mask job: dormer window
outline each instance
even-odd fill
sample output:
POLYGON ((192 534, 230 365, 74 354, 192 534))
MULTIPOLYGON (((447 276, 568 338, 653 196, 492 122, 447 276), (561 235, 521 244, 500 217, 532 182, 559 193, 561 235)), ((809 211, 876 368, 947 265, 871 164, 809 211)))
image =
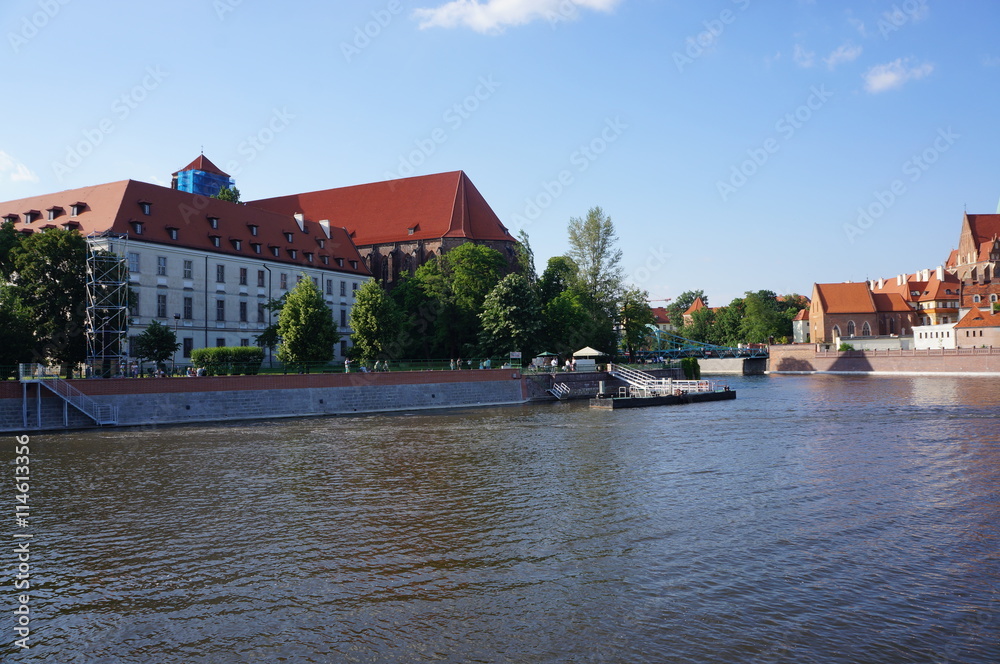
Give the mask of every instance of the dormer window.
POLYGON ((259 243, 251 243, 252 248, 255 254, 261 254, 262 250, 262 245, 259 243))
POLYGON ((15 223, 19 221, 19 217, 15 214, 8 214, 3 217, 4 221, 7 222, 11 223, 15 223))
POLYGON ((329 265, 329 256, 327 255, 321 255, 321 260, 324 265, 329 265))
POLYGON ((139 205, 141 209, 143 214, 147 216, 151 214, 151 203, 144 200, 140 200, 139 205))
POLYGON ((68 231, 80 228, 79 222, 70 220, 62 224, 62 228, 68 231))
POLYGON ((284 235, 287 242, 290 243, 294 242, 294 237, 293 233, 289 232, 284 232, 284 235))
POLYGON ((342 258, 338 258, 336 259, 338 267, 343 267, 344 265, 344 259, 342 258))
POLYGON ((209 235, 210 239, 213 246, 217 248, 221 246, 221 240, 220 236, 216 235, 209 235))
POLYGON ((211 215, 208 219, 211 228, 214 229, 218 229, 219 222, 219 218, 217 217, 211 217, 211 215))
POLYGON ((47 210, 48 214, 48 220, 53 221, 64 212, 64 209, 60 207, 52 207, 47 210))
POLYGON ((413 235, 416 231, 420 230, 420 228, 419 224, 417 224, 413 226, 408 228, 408 235, 413 235))
POLYGON ((247 225, 250 231, 251 236, 257 236, 258 234, 259 227, 253 224, 249 224, 247 225))
POLYGON ((311 263, 313 262, 314 254, 311 252, 305 252, 305 257, 308 262, 311 263))
POLYGON ((287 249, 288 253, 291 259, 296 260, 297 258, 297 250, 293 249, 287 249))
POLYGON ((352 269, 357 270, 358 268, 358 261, 354 260, 352 260, 350 261, 351 267, 352 269))
POLYGON ((133 231, 136 235, 142 235, 144 230, 144 223, 139 221, 131 221, 130 223, 132 227, 133 231))
POLYGON ((318 244, 320 248, 325 248, 325 239, 323 238, 316 238, 318 244))
POLYGON ((168 235, 171 240, 178 240, 178 235, 179 229, 176 227, 167 226, 166 228, 168 235))
POLYGON ((75 217, 79 215, 86 207, 86 203, 78 202, 70 206, 70 216, 75 217))
POLYGON ((40 212, 36 210, 31 210, 24 213, 24 219, 25 223, 31 223, 36 220, 40 217, 40 212))
POLYGON ((269 248, 271 249, 272 255, 276 258, 280 256, 280 247, 276 246, 270 246, 269 248))
POLYGON ((235 250, 240 251, 242 250, 242 240, 238 239, 232 239, 231 241, 235 250))

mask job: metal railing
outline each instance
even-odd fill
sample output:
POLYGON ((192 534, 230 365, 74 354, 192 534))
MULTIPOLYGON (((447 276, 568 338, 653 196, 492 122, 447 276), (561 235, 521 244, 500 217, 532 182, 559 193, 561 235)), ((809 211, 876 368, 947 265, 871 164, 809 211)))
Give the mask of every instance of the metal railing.
POLYGON ((118 410, 116 406, 103 404, 99 404, 43 365, 39 364, 20 364, 19 369, 19 377, 21 382, 42 384, 70 405, 76 408, 95 421, 98 425, 117 424, 118 418, 118 410))

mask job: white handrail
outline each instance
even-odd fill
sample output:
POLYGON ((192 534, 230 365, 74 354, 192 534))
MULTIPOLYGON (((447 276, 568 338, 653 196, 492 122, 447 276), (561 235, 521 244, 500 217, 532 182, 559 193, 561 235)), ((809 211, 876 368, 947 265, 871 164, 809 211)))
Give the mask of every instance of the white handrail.
POLYGON ((99 404, 76 388, 57 374, 51 373, 49 369, 43 365, 37 364, 20 364, 19 373, 22 382, 37 382, 44 385, 63 400, 76 408, 95 421, 98 425, 109 424, 117 424, 118 415, 116 406, 104 404, 99 404))

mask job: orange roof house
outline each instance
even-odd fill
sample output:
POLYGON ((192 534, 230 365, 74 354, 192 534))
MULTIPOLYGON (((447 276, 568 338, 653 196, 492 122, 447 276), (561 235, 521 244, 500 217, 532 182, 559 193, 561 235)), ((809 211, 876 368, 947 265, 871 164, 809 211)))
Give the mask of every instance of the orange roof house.
POLYGON ((450 172, 311 192, 251 201, 246 205, 289 216, 299 214, 312 221, 328 220, 331 225, 345 227, 372 273, 386 283, 392 284, 403 274, 410 273, 434 255, 439 255, 463 243, 472 242, 498 249, 513 267, 516 257, 516 241, 465 173, 450 172))
POLYGON ((958 247, 949 257, 947 265, 949 271, 953 271, 960 280, 978 283, 988 283, 995 277, 1000 266, 1000 214, 964 214, 958 247))
POLYGON ((965 347, 1000 346, 1000 313, 985 312, 977 307, 973 307, 955 326, 956 341, 958 347, 965 347))
POLYGON ((810 309, 810 336, 814 343, 833 343, 835 339, 884 335, 903 335, 913 328, 916 319, 913 310, 899 293, 873 293, 866 282, 857 283, 815 284, 810 309))

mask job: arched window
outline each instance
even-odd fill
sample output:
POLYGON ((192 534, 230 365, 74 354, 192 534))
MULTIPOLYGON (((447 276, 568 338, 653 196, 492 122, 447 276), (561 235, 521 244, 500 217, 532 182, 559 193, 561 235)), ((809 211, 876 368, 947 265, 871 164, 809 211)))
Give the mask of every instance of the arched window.
POLYGON ((853 320, 848 322, 847 331, 848 337, 854 337, 856 332, 856 328, 853 320))
POLYGON ((998 301, 998 297, 997 294, 991 294, 990 297, 990 302, 993 303, 997 302, 998 301))
POLYGON ((841 330, 838 325, 834 325, 832 331, 834 337, 837 338, 841 337, 841 330))
POLYGON ((973 302, 976 303, 980 303, 981 301, 981 296, 977 294, 973 296, 973 302))
POLYGON ((866 320, 863 325, 862 330, 862 336, 866 337, 871 336, 871 329, 869 324, 866 320))

